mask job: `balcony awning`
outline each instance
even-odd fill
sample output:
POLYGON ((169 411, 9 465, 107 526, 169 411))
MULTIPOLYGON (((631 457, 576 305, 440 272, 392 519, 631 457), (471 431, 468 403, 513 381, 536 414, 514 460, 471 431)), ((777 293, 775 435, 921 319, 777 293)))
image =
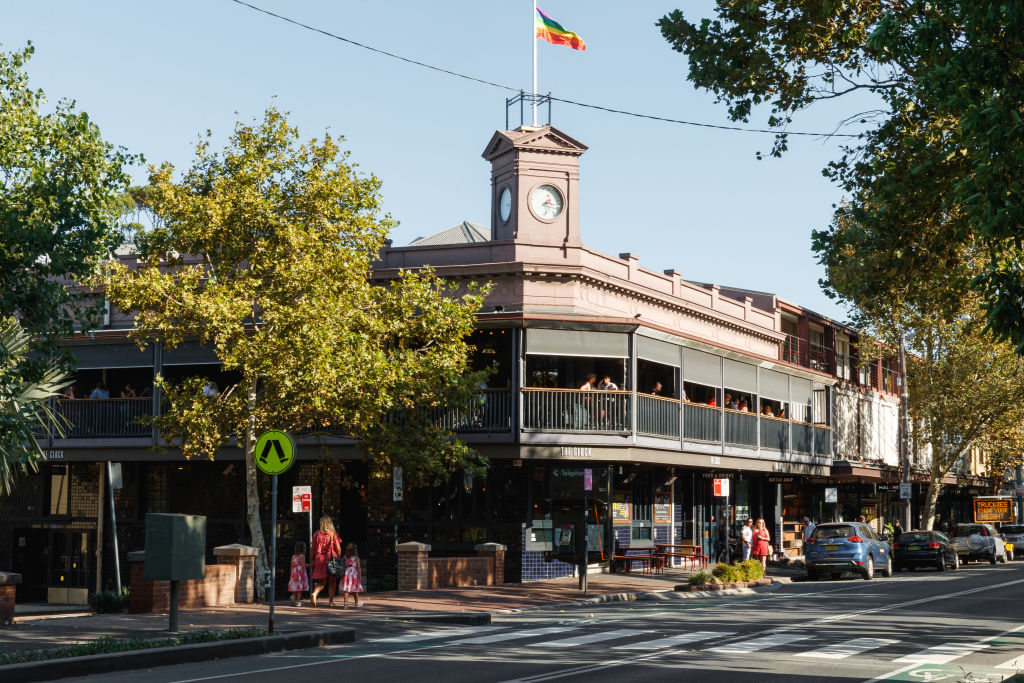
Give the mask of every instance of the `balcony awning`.
POLYGON ((173 349, 164 351, 162 364, 166 366, 187 365, 220 365, 221 361, 212 348, 204 347, 197 341, 187 341, 180 344, 173 349))
POLYGON ((684 348, 684 380, 711 387, 720 387, 722 382, 721 357, 689 348, 684 348))
POLYGON ((674 367, 680 367, 680 347, 671 343, 637 335, 635 339, 638 358, 674 367))
POLYGON ((782 373, 764 369, 759 369, 760 377, 760 395, 765 398, 768 398, 785 402, 789 402, 789 376, 782 373))
POLYGON ((746 392, 753 394, 757 394, 757 368, 753 365, 729 359, 724 359, 725 387, 731 389, 746 392))
POLYGON ((629 358, 629 335, 625 333, 602 332, 556 329, 530 328, 526 330, 526 354, 531 355, 545 355, 610 358, 629 358))
POLYGON ((800 378, 792 377, 791 382, 792 401, 794 405, 810 405, 812 401, 812 386, 809 380, 800 378))
POLYGON ((79 370, 96 369, 129 368, 152 367, 153 363, 153 346, 147 346, 141 350, 136 344, 128 343, 126 344, 110 344, 88 345, 70 347, 71 352, 75 359, 79 370))

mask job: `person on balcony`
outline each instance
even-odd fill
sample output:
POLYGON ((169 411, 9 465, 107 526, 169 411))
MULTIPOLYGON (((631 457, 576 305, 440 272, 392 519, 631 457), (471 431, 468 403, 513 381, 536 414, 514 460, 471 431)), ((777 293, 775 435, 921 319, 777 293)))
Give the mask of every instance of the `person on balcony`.
POLYGON ((120 394, 121 398, 136 398, 137 395, 134 388, 130 383, 126 383, 120 394))
POLYGON ((730 393, 725 393, 724 395, 723 406, 727 409, 735 409, 736 406, 730 393))
POLYGON ((78 399, 77 392, 74 384, 70 384, 66 389, 63 396, 64 399, 78 399))
POLYGON ((611 391, 615 391, 619 390, 618 385, 614 383, 611 379, 610 375, 604 375, 602 380, 598 383, 597 388, 598 390, 611 391))
POLYGON ((762 406, 762 415, 770 417, 774 417, 774 414, 770 405, 766 403, 762 406))
POLYGON ((656 381, 651 389, 649 393, 655 396, 661 396, 663 389, 662 382, 656 381))
POLYGON ((217 397, 219 393, 219 389, 216 383, 211 380, 204 384, 202 391, 204 397, 209 398, 213 398, 217 397))
POLYGON ((750 412, 749 405, 748 401, 744 399, 739 402, 738 409, 741 412, 750 412))
POLYGON ((587 377, 586 381, 579 387, 579 390, 588 391, 595 390, 596 386, 596 381, 597 379, 596 374, 590 373, 587 377))
POLYGON ((89 396, 90 399, 109 399, 110 397, 109 392, 103 382, 99 381, 89 396))
POLYGON ((715 407, 717 404, 716 397, 713 393, 710 398, 709 398, 706 403, 708 406, 715 407))

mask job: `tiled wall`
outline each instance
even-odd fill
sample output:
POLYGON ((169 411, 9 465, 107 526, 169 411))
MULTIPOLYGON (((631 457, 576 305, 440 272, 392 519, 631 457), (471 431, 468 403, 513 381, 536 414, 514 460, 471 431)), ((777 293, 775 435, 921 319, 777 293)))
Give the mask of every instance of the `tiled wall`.
MULTIPOLYGON (((573 565, 559 560, 545 561, 543 551, 529 551, 523 550, 522 556, 521 581, 528 581, 572 576, 574 569, 573 565)), ((528 531, 524 528, 522 535, 521 547, 526 547, 525 535, 528 531)))

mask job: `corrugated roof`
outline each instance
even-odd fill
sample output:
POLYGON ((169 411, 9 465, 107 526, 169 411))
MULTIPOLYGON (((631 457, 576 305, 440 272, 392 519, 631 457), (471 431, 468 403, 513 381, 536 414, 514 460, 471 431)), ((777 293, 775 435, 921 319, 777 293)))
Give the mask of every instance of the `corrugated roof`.
POLYGON ((429 236, 417 238, 408 245, 413 246, 456 245, 491 241, 491 232, 489 228, 468 221, 464 221, 456 225, 429 236))

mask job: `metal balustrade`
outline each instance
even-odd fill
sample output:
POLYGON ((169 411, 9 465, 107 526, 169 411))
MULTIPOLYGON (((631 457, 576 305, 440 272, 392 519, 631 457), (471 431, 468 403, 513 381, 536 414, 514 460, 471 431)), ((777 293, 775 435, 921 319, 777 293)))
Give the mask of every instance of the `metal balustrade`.
POLYGON ((684 436, 685 440, 721 442, 721 411, 718 407, 689 403, 684 406, 684 436))
POLYGON ((786 419, 773 418, 762 415, 760 419, 761 428, 760 433, 761 447, 764 448, 786 452, 789 450, 789 423, 786 419))
POLYGON ((810 454, 812 451, 813 425, 807 423, 794 421, 792 424, 792 451, 798 453, 810 454))
POLYGON ((815 425, 814 430, 814 454, 820 456, 831 456, 831 445, 832 431, 828 426, 815 425))
POLYGON ((756 448, 758 444, 757 415, 752 413, 728 410, 724 411, 725 444, 745 446, 756 448))
POLYGON ((525 429, 555 431, 614 433, 628 432, 631 428, 629 415, 631 393, 623 391, 586 391, 562 389, 523 389, 523 425, 525 429))
POLYGON ((510 431, 512 426, 512 392, 508 389, 486 389, 477 393, 469 407, 463 408, 440 408, 432 410, 432 417, 436 425, 442 428, 457 432, 510 431))
POLYGON ((65 438, 112 437, 145 437, 151 435, 151 427, 142 420, 152 414, 152 398, 117 398, 115 399, 62 399, 57 402, 57 409, 67 422, 65 438))
POLYGON ((675 439, 680 438, 679 426, 680 417, 679 400, 643 394, 637 394, 637 430, 640 434, 669 437, 675 439))

